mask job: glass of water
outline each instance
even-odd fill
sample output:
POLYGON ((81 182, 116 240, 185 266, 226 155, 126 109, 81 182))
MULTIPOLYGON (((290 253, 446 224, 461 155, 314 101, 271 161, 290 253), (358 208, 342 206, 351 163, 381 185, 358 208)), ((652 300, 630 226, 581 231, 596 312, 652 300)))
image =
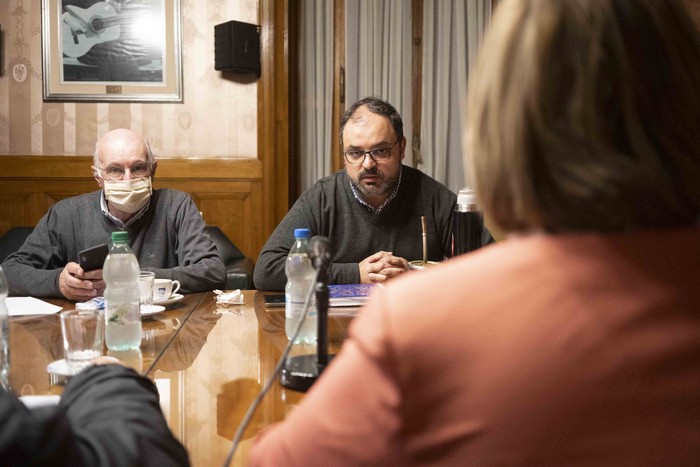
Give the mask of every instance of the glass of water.
POLYGON ((144 271, 140 271, 138 282, 140 297, 140 304, 143 309, 146 309, 141 311, 149 311, 153 304, 153 293, 155 276, 155 272, 144 271))
POLYGON ((91 360, 102 355, 104 343, 104 315, 101 310, 91 309, 85 310, 70 310, 59 313, 60 318, 66 362, 69 371, 74 374, 82 370, 91 364, 91 360))

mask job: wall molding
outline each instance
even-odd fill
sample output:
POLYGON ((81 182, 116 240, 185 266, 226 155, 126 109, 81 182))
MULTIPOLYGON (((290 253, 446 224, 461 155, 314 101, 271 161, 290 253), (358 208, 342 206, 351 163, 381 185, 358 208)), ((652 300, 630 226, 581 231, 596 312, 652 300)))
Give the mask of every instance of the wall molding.
MULTIPOLYGON (((244 158, 187 158, 165 157, 160 156, 156 158, 158 164, 156 178, 173 179, 262 179, 262 164, 258 159, 244 158)), ((18 156, 1 156, 0 161, 0 179, 27 178, 50 178, 54 179, 69 178, 92 178, 90 168, 93 162, 92 156, 26 155, 18 156)))

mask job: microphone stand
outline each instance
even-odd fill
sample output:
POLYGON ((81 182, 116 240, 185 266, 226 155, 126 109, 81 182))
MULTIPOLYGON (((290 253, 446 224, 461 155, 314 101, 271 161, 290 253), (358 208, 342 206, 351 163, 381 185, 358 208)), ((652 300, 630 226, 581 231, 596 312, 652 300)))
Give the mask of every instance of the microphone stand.
POLYGON ((317 261, 318 278, 315 287, 315 293, 317 312, 317 355, 310 354, 291 357, 287 359, 281 373, 281 385, 297 391, 306 392, 319 377, 333 356, 328 356, 328 320, 329 292, 327 282, 328 268, 330 264, 328 261, 317 261))
POLYGON ((329 360, 328 349, 328 319, 329 297, 329 291, 327 283, 327 276, 328 264, 320 265, 318 281, 315 286, 317 311, 318 315, 317 326, 317 361, 318 375, 320 375, 327 365, 329 360))

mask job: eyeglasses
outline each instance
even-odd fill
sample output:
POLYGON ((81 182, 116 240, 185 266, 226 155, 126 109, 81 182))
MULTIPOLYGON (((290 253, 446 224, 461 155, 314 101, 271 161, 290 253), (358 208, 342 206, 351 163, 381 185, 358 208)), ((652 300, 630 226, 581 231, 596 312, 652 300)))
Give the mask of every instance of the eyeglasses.
POLYGON ((356 150, 348 151, 344 151, 344 156, 348 163, 352 164, 356 164, 364 162, 366 155, 369 155, 375 162, 382 161, 389 159, 393 148, 394 148, 399 141, 398 139, 391 147, 387 147, 375 148, 368 151, 356 150))
POLYGON ((101 173, 104 179, 111 180, 123 180, 123 179, 127 170, 131 174, 132 178, 142 178, 148 175, 151 169, 151 165, 144 162, 137 162, 129 168, 125 168, 118 165, 109 165, 105 168, 98 167, 98 169, 101 173))

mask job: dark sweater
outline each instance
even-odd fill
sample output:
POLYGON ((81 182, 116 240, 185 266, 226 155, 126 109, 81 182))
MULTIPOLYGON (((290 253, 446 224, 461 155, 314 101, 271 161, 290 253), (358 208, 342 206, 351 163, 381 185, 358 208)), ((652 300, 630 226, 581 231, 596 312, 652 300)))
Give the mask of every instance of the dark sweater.
MULTIPOLYGON (((148 210, 138 219, 124 228, 129 234, 129 245, 137 257, 141 270, 154 271, 157 278, 179 279, 182 293, 187 293, 211 290, 224 287, 226 279, 225 269, 216 247, 204 230, 205 224, 198 210, 188 194, 175 190, 162 189, 154 191, 148 210)), ((60 273, 68 262, 76 262, 81 250, 103 243, 111 246, 111 232, 122 230, 102 213, 100 206, 101 190, 65 199, 50 207, 21 248, 6 259, 2 266, 9 283, 10 295, 45 297, 61 297, 58 282, 60 273)))
POLYGON ((328 280, 329 284, 359 283, 360 277, 358 263, 378 251, 388 251, 409 261, 422 259, 422 239, 421 216, 426 216, 428 260, 439 261, 451 255, 452 215, 456 202, 456 195, 443 185, 419 171, 403 165, 402 179, 397 195, 382 212, 375 215, 353 196, 349 178, 344 169, 319 181, 302 194, 269 238, 257 261, 254 274, 255 287, 260 290, 284 290, 286 282, 285 267, 286 257, 294 241, 294 228, 310 228, 312 235, 322 235, 329 238, 334 250, 333 263, 330 268, 328 280))
POLYGON ((59 406, 29 410, 16 398, 0 387, 0 464, 7 466, 14 465, 90 466, 101 465, 121 466, 154 465, 162 466, 189 465, 187 453, 168 428, 159 405, 159 397, 153 382, 120 365, 107 365, 88 368, 71 379, 64 390, 59 406))

